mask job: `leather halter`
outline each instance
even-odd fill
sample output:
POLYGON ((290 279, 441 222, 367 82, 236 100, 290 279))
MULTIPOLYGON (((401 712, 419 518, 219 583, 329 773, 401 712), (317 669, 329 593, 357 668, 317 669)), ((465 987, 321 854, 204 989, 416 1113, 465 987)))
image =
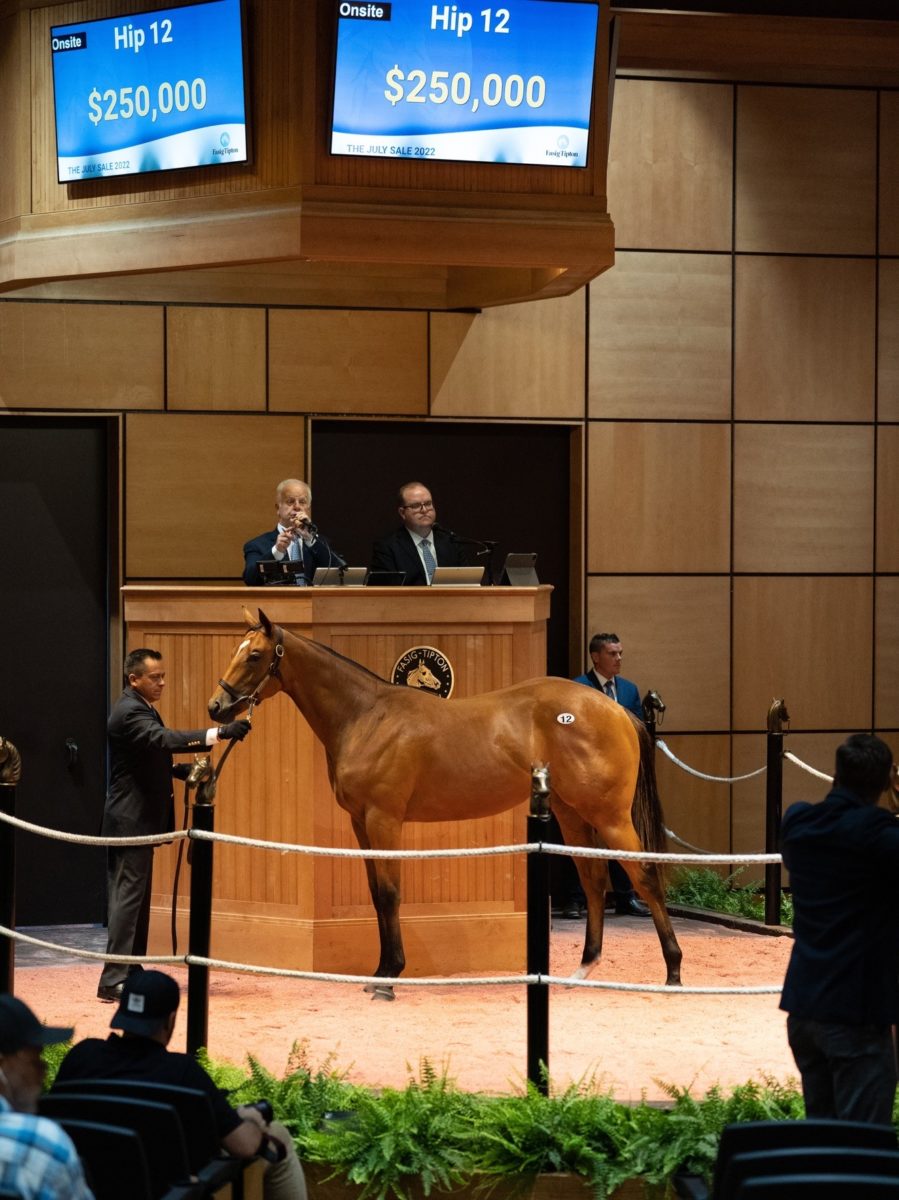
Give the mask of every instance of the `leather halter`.
POLYGON ((254 707, 260 700, 260 692, 270 679, 280 676, 280 665, 284 654, 283 639, 283 630, 278 626, 273 626, 274 644, 272 658, 266 673, 261 680, 252 694, 241 695, 221 678, 218 682, 220 687, 228 696, 233 704, 246 703, 251 714, 254 707))

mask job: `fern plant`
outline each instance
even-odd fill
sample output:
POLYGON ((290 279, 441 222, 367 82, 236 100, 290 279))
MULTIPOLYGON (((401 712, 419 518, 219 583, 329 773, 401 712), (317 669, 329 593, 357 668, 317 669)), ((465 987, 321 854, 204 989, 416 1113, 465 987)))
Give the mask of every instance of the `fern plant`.
MULTIPOLYGON (((765 913, 764 897, 755 885, 741 885, 736 882, 745 869, 741 868, 724 878, 708 868, 682 868, 677 870, 667 891, 667 899, 672 902, 763 921, 765 913)), ((792 897, 787 894, 781 894, 781 924, 792 925, 793 917, 792 897)))
POLYGON ((389 1195, 408 1200, 411 1185, 418 1185, 426 1197, 434 1190, 446 1191, 464 1184, 469 1169, 468 1132, 472 1125, 472 1112, 479 1102, 476 1096, 456 1090, 444 1072, 438 1074, 426 1061, 417 1079, 413 1077, 403 1091, 387 1088, 377 1095, 360 1087, 347 1098, 352 1118, 339 1124, 325 1123, 306 1137, 303 1153, 308 1160, 327 1163, 350 1182, 361 1186, 360 1199, 386 1200, 389 1195))

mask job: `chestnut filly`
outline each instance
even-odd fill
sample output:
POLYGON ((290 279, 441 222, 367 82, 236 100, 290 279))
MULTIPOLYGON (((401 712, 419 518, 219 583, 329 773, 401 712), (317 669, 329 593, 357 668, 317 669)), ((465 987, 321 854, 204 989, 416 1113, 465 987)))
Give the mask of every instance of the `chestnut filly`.
MULTIPOLYGON (((441 700, 424 690, 393 685, 325 646, 272 625, 260 610, 258 623, 244 610, 249 627, 207 707, 215 722, 229 721, 253 703, 282 690, 291 697, 326 750, 330 779, 338 804, 349 814, 360 849, 398 849, 403 823, 484 817, 519 805, 529 797, 532 763, 549 763, 553 809, 567 844, 629 851, 664 850, 664 824, 655 782, 650 739, 644 728, 621 706, 595 690, 560 678, 542 677, 470 698, 441 700)), ((366 859, 368 881, 379 929, 380 957, 375 976, 399 977, 405 964, 400 925, 400 860, 366 859)), ((681 953, 665 907, 661 873, 656 864, 621 860, 637 891, 650 907, 661 946, 669 985, 680 984, 681 953)), ((584 976, 598 962, 602 946, 607 860, 579 857, 575 859, 587 900, 586 938, 578 976, 584 976)), ((393 999, 391 987, 373 988, 377 997, 393 999)))

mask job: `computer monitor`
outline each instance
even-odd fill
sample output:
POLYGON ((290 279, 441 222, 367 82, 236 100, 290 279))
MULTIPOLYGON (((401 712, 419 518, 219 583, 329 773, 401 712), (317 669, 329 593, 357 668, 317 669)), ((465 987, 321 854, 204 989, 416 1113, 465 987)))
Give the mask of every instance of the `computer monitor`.
POLYGON ((431 580, 431 586, 481 586, 486 568, 482 565, 473 567, 467 566, 437 566, 431 580))
POLYGON ((364 585, 368 569, 364 567, 350 567, 340 568, 336 566, 316 568, 313 579, 313 585, 317 587, 324 586, 360 587, 364 585))
POLYGON ((537 557, 536 552, 506 554, 502 575, 502 583, 513 586, 536 586, 540 583, 535 569, 537 557))

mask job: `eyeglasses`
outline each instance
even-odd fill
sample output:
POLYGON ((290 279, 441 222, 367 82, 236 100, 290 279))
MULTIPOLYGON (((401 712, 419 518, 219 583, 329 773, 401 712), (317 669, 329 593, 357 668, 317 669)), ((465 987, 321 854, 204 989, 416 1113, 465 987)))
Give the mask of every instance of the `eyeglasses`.
POLYGON ((432 501, 426 502, 418 502, 402 505, 403 508, 416 512, 435 509, 432 501))

